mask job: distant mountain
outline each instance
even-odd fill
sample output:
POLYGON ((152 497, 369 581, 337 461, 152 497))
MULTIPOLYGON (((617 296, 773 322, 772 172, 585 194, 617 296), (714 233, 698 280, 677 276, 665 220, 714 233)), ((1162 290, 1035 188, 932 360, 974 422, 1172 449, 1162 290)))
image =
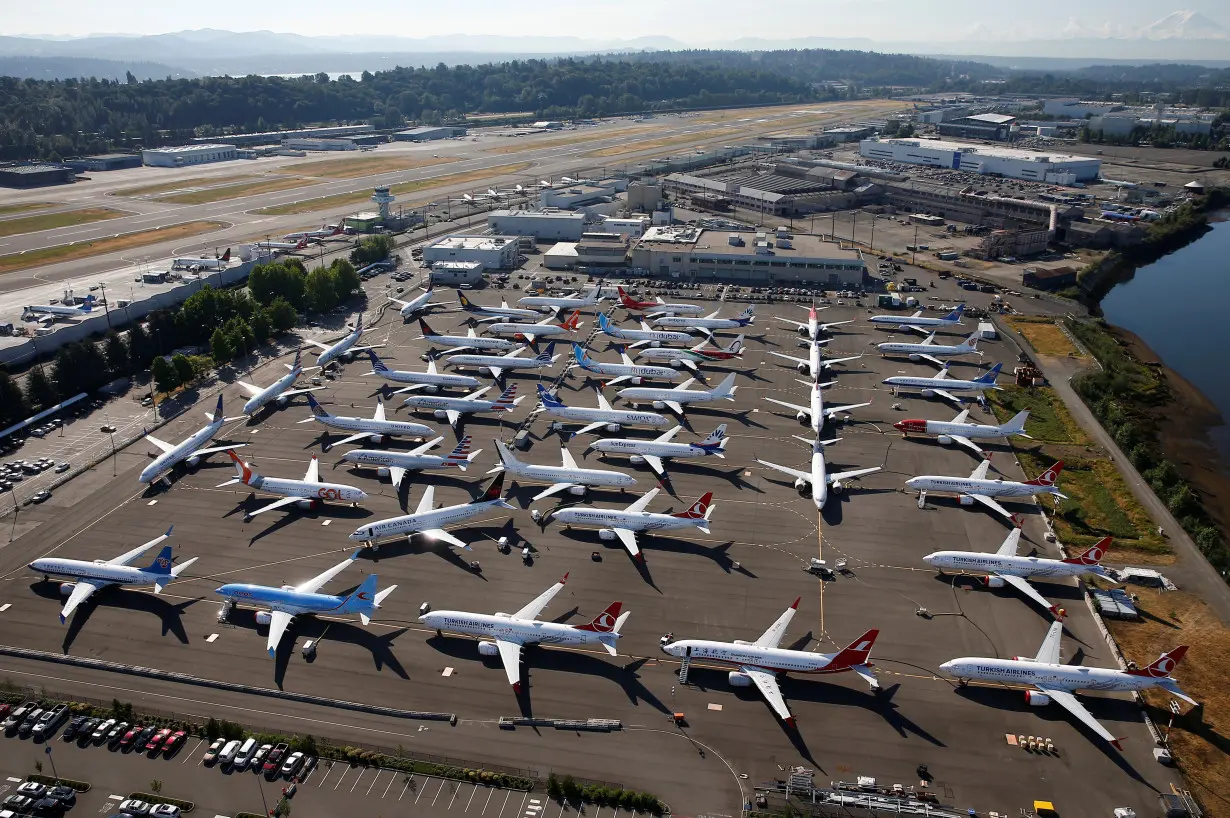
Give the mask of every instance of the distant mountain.
POLYGON ((1230 31, 1201 13, 1190 11, 1176 11, 1141 29, 1138 36, 1144 39, 1155 40, 1213 40, 1230 41, 1230 31))
POLYGON ((152 62, 134 62, 72 57, 27 57, 0 57, 0 75, 28 79, 50 80, 72 78, 92 78, 124 81, 130 71, 138 80, 195 77, 196 73, 181 67, 152 62))

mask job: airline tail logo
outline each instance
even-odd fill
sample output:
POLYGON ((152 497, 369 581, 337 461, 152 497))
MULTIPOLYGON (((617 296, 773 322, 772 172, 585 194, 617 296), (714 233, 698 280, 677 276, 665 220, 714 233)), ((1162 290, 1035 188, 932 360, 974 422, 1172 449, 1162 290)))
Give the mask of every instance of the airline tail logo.
POLYGON ((473 311, 475 307, 462 292, 458 291, 459 302, 462 308, 468 311, 473 311))
POLYGON ((579 320, 580 314, 579 310, 574 310, 574 311, 570 318, 560 326, 569 331, 575 331, 579 326, 580 322, 579 320))
POLYGON ((1027 482, 1027 485, 1035 485, 1049 487, 1054 485, 1064 465, 1064 461, 1058 461, 1051 467, 1046 470, 1035 479, 1027 482))
POLYGON ((708 449, 720 448, 725 438, 726 424, 722 424, 716 428, 713 432, 702 441, 701 446, 708 449))
POLYGON ((960 304, 945 318, 949 320, 959 320, 962 316, 965 306, 964 304, 960 304))
POLYGON ((298 375, 301 370, 301 347, 297 348, 294 360, 292 364, 291 371, 298 375))
POLYGON ((219 394, 214 413, 211 419, 212 421, 217 422, 224 420, 225 416, 223 412, 223 398, 222 394, 219 394))
POLYGON ((600 328, 603 332, 608 332, 609 324, 609 320, 605 313, 599 313, 598 319, 600 328))
POLYGON ((672 516, 685 519, 703 519, 708 509, 713 496, 712 492, 708 492, 694 503, 685 511, 674 514, 672 516))
POLYGON ((1091 566, 1098 565, 1105 555, 1106 550, 1112 541, 1112 537, 1107 536, 1084 552, 1076 557, 1063 560, 1066 564, 1087 565, 1091 566))
POLYGON ((616 627, 622 608, 622 602, 616 600, 588 624, 576 627, 579 630, 600 633, 612 633, 616 627))
POLYGON ((492 481, 485 492, 479 500, 479 502, 484 502, 498 500, 501 498, 505 472, 500 472, 492 481))
POLYGON ((542 354, 535 356, 534 360, 543 363, 549 363, 553 360, 555 343, 553 341, 542 354))
POLYGON ((445 465, 456 465, 460 463, 466 463, 471 450, 472 437, 468 435, 463 438, 449 455, 445 459, 445 465))
POLYGON ((966 338, 962 345, 969 349, 976 349, 978 341, 978 338, 973 334, 966 338))
POLYGON ((510 409, 516 405, 515 398, 517 389, 517 385, 514 383, 508 386, 494 403, 492 408, 505 410, 510 409))
POLYGON ((419 321, 421 330, 424 336, 427 337, 435 336, 437 335, 428 325, 424 319, 420 318, 419 321))
POLYGON ((740 335, 732 341, 725 351, 733 355, 738 355, 742 350, 744 340, 744 336, 740 335))
POLYGON ((744 323, 749 323, 754 316, 754 306, 748 306, 742 314, 736 319, 744 323))
POLYGON ((375 371, 381 373, 390 371, 386 364, 378 357, 374 351, 369 349, 368 353, 375 371))
POLYGON ((362 334, 363 330, 363 316, 361 313, 357 320, 354 328, 354 332, 357 336, 362 334))
POLYGON ((1164 678, 1170 676, 1188 650, 1188 646, 1180 646, 1175 649, 1164 654, 1146 668, 1128 671, 1129 674, 1139 676, 1149 676, 1155 678, 1164 678))
MULTIPOLYGON (((976 383, 994 383, 1002 368, 1002 364, 997 363, 990 371, 976 379, 975 380, 976 383)), ((945 368, 946 370, 948 368, 946 363, 945 368)))
POLYGON ((170 574, 172 565, 172 546, 164 546, 154 560, 145 570, 148 572, 162 574, 170 574))
POLYGON ((834 670, 867 664, 872 647, 879 633, 878 629, 873 629, 866 632, 847 647, 834 656, 828 667, 834 670))
POLYGON ((311 393, 308 393, 307 398, 312 413, 315 417, 324 418, 330 416, 328 412, 316 401, 311 393))
POLYGON ((231 253, 229 246, 219 260, 227 263, 230 259, 231 253))
POLYGON ((228 449, 227 454, 233 462, 236 468, 239 477, 244 484, 249 484, 255 473, 250 468, 247 463, 240 459, 233 450, 228 449))
POLYGON ((539 398, 545 407, 550 408, 557 408, 564 407, 564 403, 560 400, 544 387, 540 383, 537 388, 539 398))

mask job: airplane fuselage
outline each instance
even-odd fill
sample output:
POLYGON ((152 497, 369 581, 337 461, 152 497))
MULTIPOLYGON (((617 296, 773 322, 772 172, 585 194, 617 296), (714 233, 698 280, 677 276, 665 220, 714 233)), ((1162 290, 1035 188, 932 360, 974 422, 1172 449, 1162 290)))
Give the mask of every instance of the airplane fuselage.
POLYGON ((511 411, 513 407, 509 406, 498 405, 492 400, 471 400, 441 396, 412 396, 405 399, 404 404, 416 410, 441 411, 450 410, 465 413, 472 413, 498 411, 511 411))
POLYGON ((160 580, 167 580, 167 575, 147 571, 138 567, 111 565, 100 562, 59 558, 43 558, 31 562, 28 567, 33 571, 47 575, 60 576, 97 583, 121 585, 153 585, 160 580))
POLYGON ((927 355, 938 358, 953 357, 971 354, 977 354, 977 350, 965 344, 951 345, 941 345, 914 343, 889 342, 877 344, 877 349, 884 354, 894 354, 915 356, 920 355, 927 355))
POLYGON ((582 525, 600 527, 621 528, 633 531, 660 531, 707 526, 708 520, 676 517, 668 514, 614 510, 585 509, 572 507, 560 509, 552 513, 552 519, 570 525, 582 525))
POLYGON ((722 399, 722 397, 705 390, 680 390, 661 388, 639 387, 630 387, 619 390, 618 395, 620 399, 631 401, 674 402, 684 405, 692 403, 703 403, 722 399))
POLYGON ((491 615, 447 610, 431 611, 419 618, 424 625, 438 630, 509 641, 518 644, 578 645, 599 642, 600 633, 580 630, 566 624, 533 620, 515 619, 506 615, 491 615))
POLYGON ((169 451, 162 454, 141 472, 139 481, 145 483, 151 483, 157 480, 181 462, 191 458, 193 453, 217 434, 224 422, 224 418, 218 418, 192 435, 169 451))
POLYGON ((1055 486, 1038 485, 1012 481, 934 476, 919 476, 906 481, 905 486, 916 491, 934 491, 958 494, 974 494, 990 497, 1028 497, 1041 494, 1054 494, 1059 491, 1055 486))
POLYGON ((880 315, 869 318, 870 323, 896 326, 901 325, 907 326, 944 328, 962 325, 962 321, 958 319, 923 317, 925 316, 903 316, 880 315))
POLYGON ((633 341, 647 341, 661 343, 691 344, 695 341, 689 333, 681 332, 619 328, 608 325, 604 333, 617 339, 633 341))
POLYGON ((408 470, 431 470, 455 467, 455 461, 448 460, 445 456, 424 454, 420 455, 399 452, 372 450, 350 450, 343 455, 342 461, 364 466, 389 467, 396 467, 408 470))
POLYGON ((706 318, 675 316, 664 316, 654 320, 655 325, 665 328, 676 328, 733 329, 746 327, 751 322, 739 319, 706 318))
POLYGON ((573 298, 567 297, 533 296, 519 298, 518 303, 526 307, 541 308, 579 309, 596 305, 598 300, 594 297, 573 298))
POLYGON ((1103 574, 1100 566, 1066 562, 1059 560, 1035 557, 990 554, 956 551, 938 551, 923 557, 923 561, 936 568, 958 571, 969 571, 1010 575, 1025 578, 1055 578, 1072 577, 1087 574, 1103 574))
POLYGON ((252 481, 244 484, 254 489, 283 497, 301 497, 307 499, 335 502, 361 502, 368 499, 368 495, 360 489, 340 484, 317 482, 309 482, 301 480, 255 476, 252 481))
POLYGON ((662 650, 670 655, 681 658, 689 655, 691 659, 719 663, 736 667, 749 667, 770 672, 818 673, 835 672, 826 670, 832 661, 832 656, 803 651, 707 640, 680 640, 662 646, 662 650))
POLYGON ((957 678, 1001 682, 1026 686, 1056 687, 1070 691, 1088 690, 1125 692, 1142 690, 1157 686, 1157 679, 1149 676, 1137 676, 1113 669, 1068 665, 1055 665, 1024 659, 998 659, 965 657, 941 664, 941 669, 957 678))
POLYGON ((325 594, 296 591, 292 589, 250 584, 229 584, 216 589, 217 594, 239 602, 255 603, 273 610, 295 615, 346 612, 346 597, 325 594))
POLYGON ((959 423, 928 420, 923 421, 904 421, 894 425, 908 433, 916 433, 936 435, 952 435, 964 437, 970 439, 1003 439, 1009 436, 1000 426, 994 425, 959 423))
POLYGON ((588 358, 585 363, 579 365, 584 369, 596 374, 620 377, 631 377, 662 380, 674 380, 680 375, 677 371, 668 367, 645 366, 630 364, 601 363, 588 358))
POLYGON ((450 506, 418 514, 411 514, 382 520, 362 526, 348 536, 351 540, 369 542, 383 537, 413 534, 420 531, 445 527, 449 525, 470 520, 496 508, 506 507, 501 499, 450 506))
POLYGON ((606 438, 595 440, 589 447, 602 453, 632 456, 651 456, 665 458, 697 458, 722 453, 722 449, 718 447, 709 448, 691 443, 657 442, 647 440, 606 438))
POLYGON ((370 374, 383 378, 387 381, 409 384, 418 384, 442 387, 463 388, 477 388, 482 384, 478 379, 470 376, 439 373, 418 372, 398 370, 389 370, 382 372, 374 371, 370 374))
POLYGON ((468 355, 462 355, 450 356, 446 361, 451 365, 481 368, 494 367, 502 370, 525 369, 537 369, 551 366, 553 361, 543 361, 532 358, 502 356, 468 355))
POLYGON ((243 414, 251 416, 261 409, 264 405, 277 398, 292 385, 301 373, 301 369, 295 369, 256 394, 245 403, 242 410, 243 414))
POLYGON ((516 349, 519 345, 511 341, 502 338, 441 335, 425 335, 424 337, 432 346, 451 347, 471 347, 483 350, 510 351, 516 349))
POLYGON ((919 377, 906 376, 895 376, 884 379, 883 383, 896 387, 905 387, 918 388, 924 390, 941 390, 949 392, 982 391, 996 388, 995 383, 947 378, 919 377))
POLYGON ((584 486, 614 487, 625 488, 635 485, 637 481, 634 476, 615 471, 598 469, 586 469, 530 464, 520 462, 512 464, 504 463, 504 470, 519 479, 547 483, 571 483, 584 486))
POLYGON ((560 420, 582 423, 591 423, 598 422, 625 425, 659 427, 667 425, 670 421, 667 417, 654 413, 637 411, 565 406, 566 407, 548 407, 543 410, 542 414, 560 420))
POLYGON ((496 335, 519 336, 530 334, 536 337, 543 337, 567 334, 572 330, 557 324, 536 324, 517 322, 497 322, 487 326, 485 331, 489 334, 496 335))
POLYGON ((348 335, 321 353, 317 360, 317 365, 323 370, 331 363, 346 354, 358 341, 362 333, 361 331, 351 331, 348 335))
POLYGON ((312 416, 315 420, 327 426, 344 431, 355 432, 363 432, 379 435, 422 437, 430 436, 435 430, 426 425, 410 422, 382 420, 344 416, 330 415, 326 417, 312 416))

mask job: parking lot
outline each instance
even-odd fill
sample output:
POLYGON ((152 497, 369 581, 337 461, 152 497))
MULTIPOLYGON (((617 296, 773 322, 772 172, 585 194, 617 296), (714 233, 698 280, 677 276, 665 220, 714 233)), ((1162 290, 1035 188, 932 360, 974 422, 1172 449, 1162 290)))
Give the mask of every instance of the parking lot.
MULTIPOLYGON (((965 451, 899 435, 890 424, 906 416, 949 420, 957 410, 937 399, 890 394, 883 377, 930 372, 926 365, 879 357, 869 346, 890 336, 866 323, 867 310, 848 302, 824 311, 822 321, 853 319, 825 350, 829 356, 869 353, 837 373, 825 400, 835 403, 873 402, 824 435, 842 439, 826 451, 831 469, 883 467, 830 499, 822 514, 782 476, 758 466, 755 457, 803 468, 809 455, 793 412, 762 401, 768 396, 805 404, 795 368, 766 353, 801 354, 794 330, 773 317, 806 318, 796 304, 761 304, 738 365, 705 365, 704 381, 713 386, 730 369, 739 370, 737 400, 689 409, 679 440, 699 439, 724 422, 731 440, 725 460, 679 461, 650 511, 682 510, 707 491, 715 492, 712 532, 641 537, 643 565, 592 531, 535 526, 525 509, 540 487, 512 485, 513 510, 452 531, 474 546, 469 554, 415 540, 385 543, 325 589, 342 594, 369 572, 398 587, 367 629, 347 616, 296 619, 274 660, 265 656, 265 631, 245 609, 219 624, 216 587, 226 582, 297 583, 316 575, 353 551, 346 535, 359 525, 415 508, 428 480, 436 486, 436 503, 455 504, 476 495, 495 459, 493 438, 509 439, 534 406, 529 398, 509 418, 469 420, 463 429, 485 450, 468 474, 411 476, 400 493, 370 471, 349 471, 322 448, 327 439, 300 403, 224 427, 219 439, 249 444, 243 454, 264 474, 298 478, 313 454, 321 457, 321 477, 362 487, 371 497, 362 507, 270 513, 243 523, 243 511, 268 502, 234 486, 218 487, 233 471, 216 457, 194 473, 178 473, 172 488, 145 490, 136 482, 147 446, 137 443, 120 457, 118 479, 63 508, 58 491, 37 526, 0 552, 0 615, 7 644, 179 671, 218 680, 458 715, 456 727, 305 708, 266 698, 247 704, 261 724, 278 720, 285 729, 537 770, 568 773, 657 793, 678 812, 731 813, 756 785, 800 764, 834 780, 861 775, 912 785, 917 764, 928 764, 943 802, 1008 813, 1043 797, 1072 814, 1099 814, 1124 804, 1148 807, 1175 777, 1150 759, 1151 741, 1134 704, 1125 698, 1089 697, 1090 709, 1117 735, 1130 736, 1122 755, 1101 744, 1057 708, 1030 708, 1019 691, 974 686, 958 690, 936 667, 957 655, 1006 656, 1036 652, 1050 620, 1014 594, 936 576, 919 558, 939 548, 995 550, 1007 532, 1002 520, 936 496, 922 510, 902 482, 918 474, 968 475, 977 463, 965 451), (875 697, 857 677, 787 678, 780 685, 800 728, 781 724, 754 689, 731 688, 724 671, 693 664, 687 685, 677 682, 678 661, 658 651, 659 637, 753 640, 798 596, 803 600, 783 646, 832 652, 873 626, 882 630, 871 656, 885 693, 875 697), (567 572, 570 580, 542 618, 582 623, 616 599, 632 612, 614 657, 584 649, 538 648, 523 652, 529 687, 517 697, 496 661, 480 657, 472 639, 437 634, 417 623, 420 604, 487 613, 519 609, 567 572), (176 558, 200 557, 183 578, 158 597, 139 591, 104 592, 61 627, 58 586, 23 568, 35 556, 109 559, 173 525, 176 558), (546 728, 498 729, 500 716, 619 719, 624 729, 603 735, 546 728), (1043 756, 1008 746, 1004 734, 1046 735, 1059 753, 1043 756), (804 571, 812 558, 846 562, 846 572, 824 581, 804 571), (317 658, 307 663, 294 649, 306 639, 320 640, 317 658), (509 554, 494 547, 501 535, 511 539, 509 554)), ((320 768, 307 783, 319 796, 410 801, 416 809, 473 812, 539 818, 559 805, 501 802, 468 784, 406 783, 391 772, 320 768)), ((53 677, 81 679, 168 707, 175 689, 194 713, 206 702, 243 711, 238 696, 57 666, 53 677)), ((1049 584, 1044 592, 1071 611, 1063 657, 1111 667, 1115 663, 1073 585, 1049 584)), ((348 363, 317 397, 333 412, 371 416, 380 387, 364 361, 348 363)), ((421 368, 418 325, 387 311, 373 335, 390 366, 421 368)), ((605 465, 637 476, 629 493, 593 491, 582 501, 617 509, 658 484, 649 468, 614 459, 605 465)), ((561 438, 536 419, 527 460, 558 465, 561 438)), ((1033 506, 1012 505, 1026 516, 1023 548, 1054 553, 1033 506)), ((571 405, 595 406, 590 384, 574 371, 559 393, 571 405)), ((992 297, 942 282, 927 294, 985 307, 992 297)), ((157 433, 175 443, 202 425, 198 406, 157 433)), ((1013 366, 1017 349, 992 341, 981 364, 1013 366)), ((994 466, 1010 480, 1023 477, 1008 450, 995 446, 994 466)), ((436 331, 465 332, 461 316, 445 312, 428 319, 436 331)), ((30 665, 0 658, 0 672, 24 683, 30 665)), ((601 466, 579 439, 567 444, 580 465, 601 466)), ((274 380, 281 358, 251 373, 256 384, 274 380)), ((974 372, 977 361, 953 363, 954 376, 974 372)), ((512 374, 526 394, 540 377, 512 374)), ((387 405, 390 417, 408 416, 395 397, 387 405)), ((721 314, 736 315, 744 304, 728 298, 721 314)), ((599 337, 590 353, 614 361, 599 337)), ((497 304, 500 294, 487 289, 474 300, 497 304)), ((394 439, 386 447, 406 450, 416 443, 394 439)), ((227 387, 226 400, 238 406, 239 391, 227 387)), ((578 336, 593 328, 592 312, 578 336)))

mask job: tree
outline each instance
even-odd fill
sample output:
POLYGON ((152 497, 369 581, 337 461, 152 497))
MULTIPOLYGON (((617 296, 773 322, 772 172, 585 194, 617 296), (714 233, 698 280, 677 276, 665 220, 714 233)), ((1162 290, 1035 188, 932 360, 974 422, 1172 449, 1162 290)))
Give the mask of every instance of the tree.
POLYGON ((227 335, 222 328, 214 329, 210 342, 210 353, 215 362, 219 364, 223 364, 232 360, 234 356, 234 352, 227 335))
POLYGON ((114 376, 121 376, 130 372, 129 357, 129 346, 122 335, 114 331, 110 331, 107 335, 105 341, 105 356, 110 374, 114 376))
POLYGON ((168 393, 180 386, 183 382, 176 368, 165 357, 157 356, 152 360, 151 369, 155 385, 158 391, 168 393))
POLYGON ((6 370, 0 367, 0 423, 6 427, 11 424, 25 419, 30 413, 26 399, 17 383, 13 381, 6 370))
POLYGON ((349 255, 349 260, 353 265, 363 266, 389 258, 394 250, 394 241, 392 236, 386 234, 363 237, 349 255))
POLYGON ((149 333, 143 324, 138 323, 131 328, 128 335, 129 361, 131 370, 135 372, 141 371, 147 368, 151 359, 155 354, 153 341, 149 333))
POLYGON ((186 355, 180 354, 174 354, 171 360, 171 364, 175 370, 180 384, 186 385, 192 382, 195 378, 195 374, 193 366, 186 355))
POLYGON ((298 311, 286 299, 279 296, 269 306, 266 311, 273 332, 279 335, 284 334, 294 327, 298 320, 298 311))
POLYGON ((248 323, 250 327, 256 345, 263 345, 269 340, 272 330, 271 324, 266 310, 261 309, 255 312, 248 323))
POLYGON ((334 284, 334 275, 326 268, 320 267, 313 270, 308 274, 305 285, 306 306, 312 311, 321 312, 327 311, 337 305, 337 296, 334 284))
POLYGON ((254 300, 261 305, 268 306, 278 297, 282 297, 298 309, 302 309, 304 302, 304 284, 307 272, 299 259, 287 259, 276 263, 255 266, 248 279, 248 288, 254 300))
POLYGON ((341 303, 347 300, 353 292, 362 286, 362 282, 353 265, 345 260, 337 259, 329 266, 334 277, 334 289, 337 296, 337 302, 341 303))
POLYGON ((30 408, 46 409, 56 404, 59 400, 58 394, 52 382, 48 377, 43 367, 39 365, 32 369, 27 379, 26 388, 26 401, 30 408))

